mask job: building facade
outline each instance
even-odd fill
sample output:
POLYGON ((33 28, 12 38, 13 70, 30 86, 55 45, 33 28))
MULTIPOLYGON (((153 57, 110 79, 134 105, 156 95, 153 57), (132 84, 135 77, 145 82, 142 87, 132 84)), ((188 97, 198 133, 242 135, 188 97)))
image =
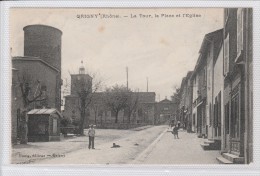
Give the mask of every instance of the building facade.
POLYGON ((219 30, 215 31, 206 35, 205 35, 203 43, 205 48, 204 52, 206 53, 207 61, 207 74, 206 72, 207 80, 206 86, 205 88, 207 93, 206 104, 206 132, 205 137, 206 135, 208 139, 220 140, 221 136, 221 122, 222 106, 221 102, 223 99, 222 95, 223 91, 219 90, 223 87, 223 80, 219 79, 219 75, 223 75, 223 68, 222 70, 223 65, 221 66, 215 67, 215 65, 217 61, 222 62, 219 60, 223 60, 223 52, 222 54, 220 53, 222 45, 223 28, 219 30))
MULTIPOLYGON (((222 40, 223 29, 220 29, 205 35, 199 52, 199 57, 196 64, 192 75, 191 76, 191 85, 193 90, 192 99, 193 103, 192 108, 192 130, 196 131, 199 137, 208 137, 212 138, 213 134, 213 126, 214 108, 213 97, 214 89, 213 85, 214 79, 214 62, 217 60, 222 40)), ((220 134, 220 129, 218 129, 218 133, 220 134)))
POLYGON ((245 163, 249 163, 253 162, 253 127, 254 129, 253 122, 253 39, 252 41, 253 31, 252 27, 253 25, 253 16, 252 9, 242 9, 242 15, 243 21, 241 25, 239 26, 242 26, 243 40, 243 57, 242 59, 245 63, 245 94, 246 99, 245 100, 245 112, 246 116, 245 125, 245 139, 244 143, 245 149, 244 156, 245 154, 245 163))
POLYGON ((27 124, 27 119, 21 118, 25 116, 22 114, 36 108, 54 108, 60 111, 61 109, 61 87, 62 83, 61 76, 61 39, 62 33, 60 30, 50 26, 40 25, 32 25, 24 27, 24 53, 26 56, 11 57, 13 70, 12 75, 13 79, 12 84, 12 142, 16 144, 17 139, 26 138, 27 124))
POLYGON ((79 93, 83 90, 87 92, 86 102, 89 103, 86 107, 86 115, 84 123, 85 128, 87 128, 89 124, 94 124, 101 128, 129 128, 140 125, 154 125, 157 121, 156 117, 156 113, 155 92, 125 92, 125 96, 130 100, 127 105, 118 112, 117 121, 115 112, 108 106, 107 101, 113 97, 113 93, 101 92, 92 92, 92 77, 85 73, 84 67, 80 67, 79 74, 75 75, 76 74, 71 75, 71 94, 65 97, 65 106, 63 114, 65 118, 71 119, 73 121, 79 121, 81 117, 81 99, 82 95, 79 93))
POLYGON ((12 93, 11 98, 11 106, 12 120, 11 118, 12 127, 11 140, 12 144, 17 144, 17 138, 21 137, 19 135, 19 133, 20 135, 19 130, 20 132, 19 127, 20 129, 19 124, 20 120, 19 117, 19 113, 20 111, 18 107, 22 107, 23 106, 23 102, 18 100, 17 97, 21 96, 20 91, 19 83, 18 74, 19 73, 17 69, 12 68, 12 82, 11 91, 12 93))
POLYGON ((237 163, 248 163, 252 162, 252 137, 253 121, 252 110, 253 98, 252 100, 253 93, 252 89, 253 85, 252 78, 252 9, 246 8, 230 8, 224 10, 224 19, 225 23, 224 28, 224 95, 224 105, 225 109, 224 116, 224 128, 223 133, 225 134, 223 140, 226 144, 222 146, 223 155, 224 158, 227 154, 231 158, 236 158, 237 163))
POLYGON ((193 114, 195 122, 194 123, 196 131, 195 132, 197 133, 198 137, 206 136, 207 132, 206 119, 206 102, 207 92, 206 88, 207 82, 207 77, 206 73, 207 65, 207 61, 206 54, 200 50, 200 54, 195 67, 192 77, 193 87, 195 87, 193 93, 194 97, 193 98, 193 110, 194 108, 193 114))
POLYGON ((190 132, 192 131, 192 105, 193 91, 192 86, 191 77, 193 73, 192 71, 189 71, 186 76, 182 80, 180 91, 180 101, 178 105, 179 118, 178 119, 182 124, 183 128, 190 132))
POLYGON ((90 123, 95 124, 101 128, 130 128, 132 123, 132 126, 138 125, 154 125, 157 121, 156 117, 155 94, 154 92, 129 92, 129 98, 131 98, 133 104, 127 106, 119 111, 117 124, 115 124, 115 113, 111 109, 111 107, 107 106, 105 98, 109 98, 106 92, 94 92, 93 95, 92 101, 89 108, 89 119, 90 123))
POLYGON ((54 67, 53 67, 44 61, 40 59, 33 57, 13 57, 12 62, 13 67, 17 70, 13 74, 14 84, 13 82, 12 95, 13 99, 12 106, 12 112, 13 140, 14 144, 16 140, 21 138, 21 125, 22 123, 21 114, 24 110, 28 111, 37 108, 54 108, 60 111, 60 90, 61 84, 60 75, 60 71, 54 67), (24 101, 25 101, 23 91, 22 93, 22 88, 24 89, 28 88, 29 92, 27 97, 29 101, 31 101, 42 92, 41 96, 40 96, 34 101, 27 106, 24 101))
MULTIPOLYGON (((223 131, 224 125, 223 119, 224 115, 224 108, 223 104, 224 100, 224 88, 223 63, 223 48, 222 41, 220 47, 216 50, 217 56, 213 61, 213 83, 212 100, 212 104, 213 112, 212 117, 211 129, 212 135, 210 139, 219 140, 222 145, 224 145, 223 140, 224 135, 223 131)), ((221 35, 223 34, 222 32, 221 35)))
POLYGON ((193 97, 192 95, 192 130, 193 132, 197 132, 197 107, 196 109, 197 105, 198 91, 198 84, 197 79, 198 81, 198 75, 193 73, 191 77, 192 93, 193 97))
MULTIPOLYGON (((45 95, 46 101, 42 102, 36 102, 32 104, 30 108, 38 108, 42 107, 49 108, 55 108, 60 111, 60 102, 61 104, 60 95, 60 90, 61 84, 60 75, 60 71, 54 67, 42 60, 38 58, 32 57, 13 57, 12 62, 13 68, 17 69, 18 75, 18 82, 28 82, 30 86, 30 97, 32 100, 34 96, 36 96, 39 91, 39 89, 43 90, 47 93, 45 95)), ((24 101, 23 100, 21 96, 19 97, 20 101, 24 101)), ((19 86, 15 87, 19 90, 21 89, 19 86)))
MULTIPOLYGON (((252 34, 252 8, 226 8, 224 11, 224 25, 222 29, 206 34, 201 45, 198 59, 193 72, 190 77, 191 97, 192 102, 191 111, 192 115, 191 122, 191 130, 197 133, 198 137, 203 137, 208 138, 201 145, 204 150, 221 150, 222 156, 216 158, 220 163, 227 164, 233 163, 237 164, 253 162, 253 89, 252 34)), ((180 117, 184 117, 181 113, 185 111, 185 97, 189 97, 186 93, 187 87, 185 81, 188 76, 182 80, 180 93, 174 95, 173 99, 180 99, 178 113, 180 117)))
POLYGON ((225 92, 229 94, 228 98, 225 103, 226 111, 231 112, 226 114, 225 118, 229 118, 229 125, 228 123, 229 128, 226 133, 229 134, 230 141, 229 139, 230 146, 226 145, 225 148, 227 147, 229 152, 235 154, 239 156, 244 156, 244 147, 243 143, 244 139, 244 106, 245 101, 244 96, 244 71, 241 65, 236 62, 236 59, 239 53, 237 46, 237 18, 238 14, 237 13, 238 9, 225 9, 225 20, 226 22, 224 30, 224 65, 225 87, 225 92))
POLYGON ((165 99, 161 101, 156 103, 156 123, 155 123, 156 125, 163 124, 168 124, 172 122, 177 120, 177 115, 176 113, 178 108, 178 104, 165 98, 165 99))

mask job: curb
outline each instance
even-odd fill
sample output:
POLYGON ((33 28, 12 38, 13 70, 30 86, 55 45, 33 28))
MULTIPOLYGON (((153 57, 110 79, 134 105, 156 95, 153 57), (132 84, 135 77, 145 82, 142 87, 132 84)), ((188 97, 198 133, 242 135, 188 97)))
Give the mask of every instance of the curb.
POLYGON ((130 163, 133 164, 141 163, 139 162, 142 161, 152 152, 152 150, 155 146, 160 140, 164 134, 168 131, 168 128, 166 128, 151 144, 142 152, 130 163))

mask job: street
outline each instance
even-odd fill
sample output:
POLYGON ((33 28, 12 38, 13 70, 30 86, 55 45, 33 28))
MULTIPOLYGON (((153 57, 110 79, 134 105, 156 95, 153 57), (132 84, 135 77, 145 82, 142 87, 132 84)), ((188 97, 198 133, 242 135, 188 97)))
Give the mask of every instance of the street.
MULTIPOLYGON (((85 148, 79 150, 72 153, 67 154, 64 158, 56 158, 48 160, 42 160, 37 163, 42 164, 98 164, 125 164, 130 163, 155 140, 166 130, 166 126, 153 126, 155 127, 148 128, 138 131, 126 130, 131 132, 118 139, 112 140, 109 142, 104 143, 95 145, 95 150, 88 149, 87 142, 85 148), (114 145, 112 144, 115 143, 121 147, 115 148, 110 148, 114 145)), ((123 130, 118 130, 119 134, 123 130)), ((98 128, 95 132, 98 133, 98 128)), ((98 136, 95 138, 98 139, 98 136)))
POLYGON ((204 139, 200 138, 197 138, 195 133, 189 133, 179 130, 179 139, 174 139, 173 134, 168 131, 157 141, 155 145, 151 146, 138 157, 133 163, 138 164, 159 164, 157 163, 164 164, 218 164, 216 157, 220 155, 219 151, 214 150, 210 151, 211 150, 205 151, 203 150, 200 145, 204 139))
MULTIPOLYGON (((122 133, 122 137, 115 137, 100 141, 98 135, 96 138, 95 150, 89 150, 87 145, 88 141, 86 135, 84 138, 84 143, 79 146, 77 150, 57 156, 33 161, 33 163, 40 164, 217 164, 216 157, 220 155, 218 151, 205 151, 200 147, 200 143, 205 139, 197 138, 195 133, 188 133, 180 129, 179 134, 179 139, 174 139, 173 134, 169 131, 168 126, 163 125, 161 126, 155 126, 143 129, 139 131, 123 130, 113 130, 114 136, 118 133, 122 133), (116 148, 111 148, 113 144, 120 145, 116 148)), ((73 143, 77 143, 77 139, 73 142, 70 142, 62 148, 60 148, 60 154, 66 148, 70 148, 73 143)), ((107 131, 97 129, 97 134, 99 133, 110 135, 104 131, 107 131)))
MULTIPOLYGON (((77 151, 78 150, 86 148, 88 145, 88 136, 69 136, 64 139, 60 141, 44 142, 32 142, 25 144, 14 145, 12 149, 12 164, 28 164, 37 162, 40 160, 52 158, 52 154, 62 155, 77 151)), ((130 130, 126 130, 104 129, 100 129, 96 130, 96 137, 95 142, 96 146, 102 145, 105 143, 111 142, 120 138, 123 138, 131 134, 135 134, 142 129, 149 128, 152 126, 144 126, 146 127, 137 128, 130 130)), ((87 128, 84 133, 87 134, 87 128)))

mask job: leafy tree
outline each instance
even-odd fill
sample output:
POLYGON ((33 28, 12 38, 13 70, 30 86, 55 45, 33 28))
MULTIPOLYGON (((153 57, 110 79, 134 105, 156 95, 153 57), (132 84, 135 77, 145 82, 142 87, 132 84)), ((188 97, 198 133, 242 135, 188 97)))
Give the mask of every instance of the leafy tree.
POLYGON ((118 123, 118 115, 120 111, 127 107, 127 103, 129 99, 129 93, 130 91, 124 86, 115 85, 115 86, 106 89, 104 99, 106 105, 111 111, 115 113, 115 123, 118 123))
POLYGON ((70 123, 70 120, 66 118, 63 118, 60 123, 61 123, 62 128, 63 127, 67 127, 70 123))
POLYGON ((173 95, 171 97, 172 101, 179 103, 181 99, 181 89, 177 87, 175 87, 175 93, 173 93, 173 95))

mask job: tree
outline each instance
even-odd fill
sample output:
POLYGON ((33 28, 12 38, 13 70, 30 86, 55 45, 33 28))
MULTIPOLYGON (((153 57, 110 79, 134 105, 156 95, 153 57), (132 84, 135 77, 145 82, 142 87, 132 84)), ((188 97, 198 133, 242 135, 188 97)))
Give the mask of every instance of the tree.
POLYGON ((78 106, 80 113, 80 118, 79 131, 80 135, 84 135, 84 127, 85 121, 86 121, 88 125, 88 122, 86 118, 86 112, 90 106, 91 103, 93 99, 94 93, 98 91, 101 87, 101 80, 96 79, 96 75, 94 74, 93 73, 90 77, 89 74, 88 74, 81 74, 83 75, 78 75, 79 77, 78 81, 72 83, 75 88, 76 86, 76 93, 79 98, 78 99, 78 106), (85 79, 85 76, 87 75, 87 76, 92 79, 85 79))
POLYGON ((177 103, 180 102, 181 98, 181 89, 177 87, 175 87, 175 91, 171 97, 172 101, 177 103))
POLYGON ((118 123, 118 115, 120 111, 127 107, 127 103, 129 95, 130 90, 123 86, 116 85, 111 88, 108 88, 106 89, 104 98, 106 106, 113 112, 115 113, 115 123, 118 123))
POLYGON ((126 104, 126 108, 124 109, 126 109, 128 113, 127 112, 128 116, 127 116, 128 118, 128 123, 132 122, 131 121, 131 117, 134 112, 136 112, 138 106, 139 100, 139 95, 140 94, 136 93, 130 91, 128 92, 129 96, 128 94, 128 99, 126 104))
MULTIPOLYGON (((175 88, 175 92, 172 97, 171 97, 173 102, 179 105, 181 101, 182 96, 181 93, 181 89, 176 86, 175 88)), ((174 117, 174 118, 179 120, 180 116, 180 111, 178 108, 176 111, 176 115, 178 115, 174 117)))
POLYGON ((93 102, 92 100, 91 106, 91 110, 92 108, 94 112, 94 116, 95 124, 97 124, 97 117, 99 110, 99 105, 95 99, 93 102))
POLYGON ((40 102, 44 102, 40 105, 46 106, 47 104, 47 97, 46 90, 47 92, 47 87, 43 85, 41 85, 41 81, 34 77, 26 71, 25 71, 18 76, 19 84, 23 101, 23 107, 20 114, 21 116, 21 139, 20 143, 23 144, 27 144, 28 139, 27 138, 28 129, 27 126, 27 114, 32 107, 31 108, 32 103, 40 102))
POLYGON ((95 93, 95 94, 92 99, 90 106, 93 111, 94 111, 94 114, 95 124, 97 124, 97 118, 101 113, 101 124, 102 122, 102 114, 104 110, 103 101, 104 97, 103 99, 103 93, 95 93))

